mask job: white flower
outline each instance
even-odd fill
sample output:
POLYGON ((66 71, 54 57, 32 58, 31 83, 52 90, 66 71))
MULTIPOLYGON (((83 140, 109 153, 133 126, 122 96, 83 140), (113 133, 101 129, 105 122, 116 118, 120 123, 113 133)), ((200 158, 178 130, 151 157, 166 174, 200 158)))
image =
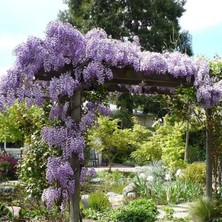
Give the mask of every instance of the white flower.
POLYGON ((178 169, 176 172, 175 176, 178 177, 182 176, 182 172, 181 169, 178 169))
POLYGON ((146 177, 144 173, 140 173, 139 176, 140 179, 144 180, 145 178, 146 177))
POLYGON ((147 181, 152 182, 153 182, 154 179, 153 176, 148 176, 147 179, 147 181))
POLYGON ((166 174, 165 176, 165 180, 169 181, 171 179, 171 175, 170 174, 166 174))

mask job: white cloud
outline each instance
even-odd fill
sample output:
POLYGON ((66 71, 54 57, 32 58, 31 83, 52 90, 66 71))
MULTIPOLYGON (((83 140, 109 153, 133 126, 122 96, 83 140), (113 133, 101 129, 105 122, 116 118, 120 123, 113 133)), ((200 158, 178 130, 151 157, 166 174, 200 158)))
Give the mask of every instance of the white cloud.
POLYGON ((222 23, 222 15, 221 11, 222 7, 222 1, 220 0, 187 0, 186 7, 185 5, 186 11, 180 20, 180 23, 183 29, 188 30, 192 32, 200 31, 219 24, 222 23))

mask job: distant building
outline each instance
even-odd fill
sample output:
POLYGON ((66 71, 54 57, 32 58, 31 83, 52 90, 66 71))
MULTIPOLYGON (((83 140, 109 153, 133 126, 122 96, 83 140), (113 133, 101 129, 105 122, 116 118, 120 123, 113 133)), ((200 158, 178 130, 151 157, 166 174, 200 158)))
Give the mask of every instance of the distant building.
POLYGON ((22 151, 21 150, 22 144, 19 142, 12 143, 10 142, 4 142, 0 143, 0 150, 5 152, 10 155, 11 155, 17 159, 20 159, 22 151))
MULTIPOLYGON (((150 113, 146 114, 144 114, 141 112, 137 110, 133 110, 133 116, 137 118, 138 122, 143 126, 147 127, 151 127, 154 123, 156 121, 154 115, 150 113)), ((112 112, 114 112, 118 110, 117 106, 112 104, 110 104, 110 108, 112 112)))

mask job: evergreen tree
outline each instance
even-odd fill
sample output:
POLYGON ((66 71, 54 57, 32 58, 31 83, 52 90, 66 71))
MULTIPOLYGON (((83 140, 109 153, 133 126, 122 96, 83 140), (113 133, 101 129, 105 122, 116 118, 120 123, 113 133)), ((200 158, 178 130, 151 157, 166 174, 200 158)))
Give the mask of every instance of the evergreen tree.
POLYGON ((185 10, 184 8, 185 2, 184 0, 141 0, 137 1, 133 0, 75 0, 67 0, 63 2, 68 5, 68 10, 62 11, 58 14, 61 20, 70 22, 79 29, 84 32, 96 27, 103 28, 107 33, 109 35, 117 39, 124 39, 122 38, 132 39, 135 35, 139 36, 142 47, 147 50, 161 52, 165 50, 178 50, 182 52, 186 52, 188 55, 192 55, 191 38, 188 32, 181 32, 178 20, 182 15, 185 10))
MULTIPOLYGON (((164 51, 179 51, 191 55, 193 54, 192 49, 191 35, 186 31, 182 31, 178 21, 184 11, 185 0, 111 0, 65 0, 64 3, 68 5, 68 10, 60 11, 59 16, 61 20, 69 22, 83 32, 87 32, 93 28, 99 27, 104 29, 110 37, 111 36, 117 39, 127 39, 131 40, 135 36, 139 37, 142 48, 149 51, 163 52, 164 51)), ((124 119, 130 120, 134 108, 138 108, 141 109, 143 113, 153 113, 156 117, 161 118, 169 111, 165 106, 163 102, 166 99, 162 96, 150 95, 149 97, 145 96, 141 98, 138 96, 133 96, 128 93, 123 93, 116 101, 116 105, 120 108, 120 112, 116 113, 116 117, 121 118, 123 124, 122 127, 126 128, 131 126, 131 121, 125 121, 124 119), (125 119, 121 117, 125 115, 125 119)))

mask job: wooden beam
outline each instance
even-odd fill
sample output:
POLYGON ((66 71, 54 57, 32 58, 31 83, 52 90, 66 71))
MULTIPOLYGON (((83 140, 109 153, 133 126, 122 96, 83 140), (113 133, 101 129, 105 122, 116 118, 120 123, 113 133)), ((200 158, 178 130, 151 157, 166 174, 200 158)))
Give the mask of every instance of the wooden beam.
MULTIPOLYGON (((111 81, 107 79, 106 78, 105 83, 125 84, 130 85, 136 85, 143 84, 149 86, 155 86, 174 87, 183 86, 187 87, 188 86, 192 86, 194 79, 195 78, 193 78, 188 82, 185 77, 176 78, 174 77, 170 74, 169 73, 161 74, 156 73, 148 74, 144 72, 138 71, 134 71, 131 67, 121 68, 112 67, 111 69, 113 73, 113 78, 111 81)), ((40 70, 35 76, 36 79, 43 80, 49 80, 54 77, 58 77, 63 73, 70 72, 72 73, 74 68, 73 66, 69 64, 58 70, 59 71, 44 72, 44 70, 40 70)))
MULTIPOLYGON (((107 83, 104 85, 106 90, 110 92, 129 92, 134 93, 131 87, 135 86, 139 86, 137 85, 125 85, 117 84, 110 82, 111 83, 107 83)), ((141 92, 143 94, 170 94, 174 93, 171 91, 176 88, 171 88, 169 86, 169 88, 161 89, 159 87, 155 86, 148 86, 150 87, 144 86, 140 86, 142 87, 141 92)), ((95 88, 97 87, 93 87, 88 90, 96 89, 95 88)))
POLYGON ((167 73, 163 74, 155 73, 147 74, 146 72, 136 71, 135 71, 131 68, 112 68, 113 76, 113 80, 112 78, 111 82, 122 84, 129 84, 136 85, 142 83, 147 85, 148 86, 156 85, 157 86, 175 87, 180 85, 191 86, 194 80, 193 79, 189 82, 187 82, 186 77, 174 78, 171 74, 167 73))
POLYGON ((73 68, 74 68, 72 64, 65 64, 64 67, 61 68, 57 70, 53 70, 49 72, 45 72, 44 69, 38 70, 40 71, 36 74, 35 75, 35 79, 42 80, 46 80, 44 81, 50 80, 54 77, 58 77, 57 78, 63 73, 69 72, 73 72, 73 68))

